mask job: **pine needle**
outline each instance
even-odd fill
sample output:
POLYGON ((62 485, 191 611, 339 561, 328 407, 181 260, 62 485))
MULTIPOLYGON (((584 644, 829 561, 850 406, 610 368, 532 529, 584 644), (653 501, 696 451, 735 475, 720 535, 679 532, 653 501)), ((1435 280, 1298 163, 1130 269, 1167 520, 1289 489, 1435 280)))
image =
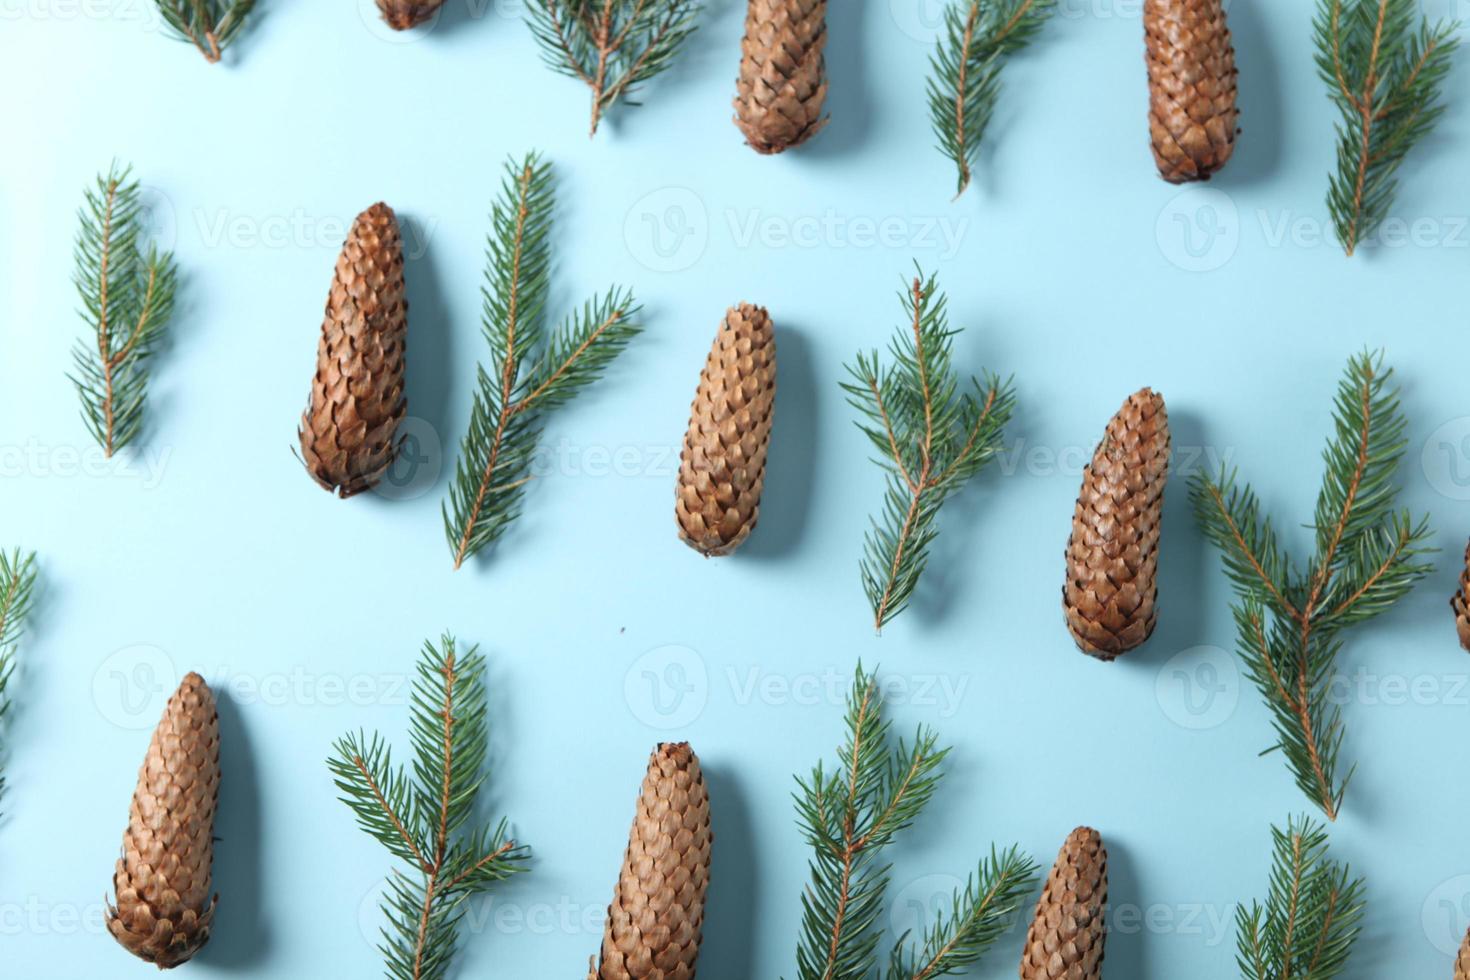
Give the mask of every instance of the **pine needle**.
POLYGON ((95 188, 87 190, 74 252, 76 267, 74 281, 82 304, 79 313, 94 335, 74 347, 74 373, 69 376, 81 397, 84 422, 108 457, 135 439, 141 430, 152 355, 172 313, 178 273, 171 253, 161 253, 150 243, 144 251, 141 239, 144 221, 137 182, 130 180, 130 169, 114 163, 105 177, 98 177, 95 188))
POLYGON ((861 575, 878 630, 906 608, 928 559, 929 547, 937 534, 936 519, 944 501, 984 467, 1000 451, 1003 429, 1013 412, 1015 397, 1010 383, 988 374, 982 382, 973 378, 963 393, 952 365, 951 340, 959 331, 949 329, 945 302, 934 277, 924 278, 921 271, 901 298, 908 324, 889 345, 893 365, 881 365, 877 351, 862 352, 847 370, 852 380, 842 385, 850 403, 864 418, 857 423, 879 453, 880 464, 890 473, 883 509, 865 538, 861 575))
POLYGON ((509 837, 507 821, 469 830, 489 748, 482 658, 472 648, 461 657, 454 638, 446 633, 438 647, 426 642, 413 688, 410 733, 414 759, 409 769, 393 764, 390 747, 380 735, 348 734, 337 740, 328 765, 343 801, 353 812, 361 829, 409 867, 393 870, 380 906, 386 920, 379 945, 390 980, 440 980, 449 975, 465 901, 524 868, 530 852, 509 837))
POLYGON ((1323 454, 1326 469, 1314 516, 1315 553, 1303 572, 1299 572, 1283 551, 1250 486, 1237 484, 1234 473, 1222 469, 1218 477, 1195 476, 1189 488, 1196 517, 1206 536, 1220 549, 1226 574, 1233 584, 1239 601, 1233 608, 1241 657, 1271 711, 1277 740, 1269 751, 1281 750, 1300 790, 1331 820, 1336 820, 1352 770, 1339 776, 1338 760, 1343 737, 1341 711, 1328 697, 1345 630, 1390 609, 1433 569, 1423 558, 1433 551, 1427 517, 1416 520, 1395 507, 1397 489, 1393 481, 1407 445, 1405 420, 1381 354, 1364 353, 1351 359, 1335 399, 1335 431, 1323 454))
MULTIPOLYGON (((829 773, 820 762, 806 779, 799 778, 795 802, 802 833, 813 850, 809 883, 802 898, 803 918, 797 958, 799 980, 865 980, 876 973, 880 918, 891 869, 880 858, 882 850, 916 819, 931 800, 942 778, 941 765, 949 750, 938 747, 935 733, 920 727, 911 743, 892 741, 889 722, 883 719, 878 681, 858 666, 847 704, 845 744, 839 749, 839 766, 829 773)), ((939 913, 914 947, 908 935, 899 936, 889 957, 888 980, 925 980, 958 972, 977 962, 1005 929, 1011 917, 1038 881, 1039 867, 1013 847, 1004 851, 993 850, 953 899, 949 913, 939 913)))
POLYGON ((700 8, 699 0, 529 0, 528 23, 542 51, 545 63, 556 72, 583 81, 591 90, 590 137, 596 134, 602 115, 622 98, 630 100, 636 89, 667 69, 694 29, 700 8))
POLYGON ((1361 242, 1371 237, 1390 212, 1397 187, 1396 172, 1412 148, 1430 132, 1444 110, 1441 94, 1457 45, 1458 23, 1433 24, 1417 15, 1417 0, 1319 0, 1314 26, 1317 68, 1339 110, 1337 166, 1330 179, 1327 203, 1338 240, 1350 257, 1361 242))
MULTIPOLYGON (((33 603, 37 572, 35 554, 16 550, 10 553, 0 552, 0 722, 4 721, 10 705, 8 689, 15 667, 15 654, 33 603)), ((4 795, 5 779, 0 771, 0 798, 4 795)))
POLYGON ((550 238, 554 201, 550 166, 534 154, 507 164, 501 195, 492 208, 482 307, 483 330, 490 349, 490 364, 480 366, 470 421, 443 516, 455 568, 496 540, 518 515, 545 413, 565 403, 598 378, 641 329, 635 321, 640 309, 630 291, 617 286, 583 304, 554 331, 546 330, 545 315, 550 273, 550 238))
POLYGON ((1348 868, 1333 861, 1327 855, 1328 840, 1324 829, 1306 817, 1289 819, 1285 832, 1272 826, 1273 858, 1267 897, 1264 906, 1258 901, 1236 907, 1237 961, 1243 980, 1330 980, 1344 972, 1364 914, 1364 879, 1352 879, 1348 868))
POLYGON ((189 42, 211 63, 219 63, 224 50, 240 31, 255 4, 255 0, 155 0, 161 16, 178 39, 189 42))
POLYGON ((955 0, 944 12, 944 26, 931 59, 931 71, 927 88, 932 125, 940 150, 955 163, 958 175, 956 197, 963 193, 971 181, 971 168, 1000 94, 1000 73, 1008 56, 1031 43, 1055 8, 1055 0, 955 0))

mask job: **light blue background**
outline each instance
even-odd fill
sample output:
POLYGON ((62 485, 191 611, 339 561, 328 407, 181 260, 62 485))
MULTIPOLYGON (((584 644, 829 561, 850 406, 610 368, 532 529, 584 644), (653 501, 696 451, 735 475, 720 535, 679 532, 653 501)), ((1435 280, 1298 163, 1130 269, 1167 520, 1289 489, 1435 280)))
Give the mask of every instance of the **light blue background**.
MULTIPOLYGON (((951 166, 932 149, 922 87, 938 8, 933 0, 833 4, 830 128, 802 150, 767 160, 744 148, 729 118, 742 14, 734 0, 715 0, 677 67, 587 141, 585 89, 542 68, 517 0, 450 0, 432 31, 389 37, 365 2, 262 3, 255 28, 217 68, 159 33, 148 0, 0 0, 7 152, 0 156, 0 447, 3 541, 40 551, 45 595, 22 653, 0 853, 0 943, 6 976, 75 980, 153 976, 104 935, 100 912, 148 732, 178 671, 200 669, 221 692, 225 771, 217 855, 218 931, 191 976, 378 976, 373 895, 391 861, 337 802, 323 760, 337 734, 363 726, 402 739, 407 715, 400 682, 423 640, 447 628, 488 652, 496 727, 487 814, 507 813, 536 854, 534 870, 474 909, 463 944, 464 977, 581 977, 616 875, 648 749, 659 739, 691 739, 709 774, 717 839, 701 975, 714 980, 792 976, 806 854, 791 817, 792 774, 835 752, 846 678, 859 657, 909 686, 891 711, 901 729, 932 723, 955 749, 934 808, 896 847, 891 926, 903 927, 995 842, 1017 842, 1045 865, 1074 824, 1098 826, 1109 844, 1115 922, 1106 960, 1113 980, 1234 977, 1231 906, 1265 890, 1269 825, 1307 807, 1278 758, 1255 758, 1270 740, 1268 716, 1235 670, 1226 584, 1190 517, 1182 478, 1167 493, 1160 628, 1150 645, 1109 667, 1077 654, 1060 620, 1061 557, 1082 462, 1120 401, 1145 383, 1167 395, 1180 469, 1230 457, 1288 530, 1310 517, 1333 388, 1349 353, 1386 345, 1412 421, 1403 499, 1434 517, 1441 569, 1393 613, 1353 635, 1343 655, 1347 758, 1360 763, 1332 848, 1369 877, 1371 912, 1351 977, 1443 977, 1470 915, 1468 672, 1446 606, 1470 518, 1464 356, 1470 104, 1461 99, 1407 167, 1397 209, 1417 238, 1345 259, 1322 228, 1333 116, 1311 65, 1308 5, 1234 0, 1244 133, 1229 169, 1206 189, 1176 190, 1155 178, 1147 146, 1139 0, 1067 0, 1032 52, 1015 62, 971 192, 953 204, 951 166), (603 382, 553 419, 524 517, 488 557, 452 574, 437 510, 467 414, 476 359, 482 238, 505 156, 544 149, 561 176, 554 307, 623 281, 647 303, 647 331, 603 382), (895 294, 915 259, 939 274, 959 326, 959 362, 1015 373, 1021 400, 1004 459, 944 511, 944 533, 915 607, 876 639, 856 573, 862 530, 882 487, 836 384, 855 349, 885 343, 899 317, 895 294), (409 222, 411 431, 448 447, 396 495, 341 502, 316 489, 291 455, 333 260, 351 216, 381 198, 409 222), (70 253, 81 190, 114 155, 134 163, 188 282, 157 377, 142 451, 104 466, 87 440, 65 372, 76 336, 70 253), (675 540, 671 510, 676 453, 697 375, 724 307, 741 299, 767 304, 779 326, 780 392, 761 528, 737 558, 705 562, 675 540)), ((976 973, 1013 977, 1021 939, 1011 933, 976 973)))

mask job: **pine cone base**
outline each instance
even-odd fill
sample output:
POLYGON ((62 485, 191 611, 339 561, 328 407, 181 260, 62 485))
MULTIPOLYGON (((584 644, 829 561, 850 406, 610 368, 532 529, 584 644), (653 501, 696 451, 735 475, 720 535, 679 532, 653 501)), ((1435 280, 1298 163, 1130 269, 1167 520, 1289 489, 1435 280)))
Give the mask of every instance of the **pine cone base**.
POLYGON ((1156 624, 1157 568, 1164 492, 1170 456, 1170 437, 1164 399, 1147 387, 1131 396, 1109 422, 1104 437, 1083 476, 1067 548, 1067 580, 1063 590, 1063 605, 1067 626, 1080 650, 1108 662, 1146 642, 1156 624))
POLYGON ((1237 131, 1237 72, 1232 41, 1222 0, 1145 0, 1144 18, 1150 97, 1149 125, 1153 153, 1160 176, 1172 183, 1206 180, 1224 166, 1232 155, 1237 131))
POLYGON ((189 673, 171 698, 150 743, 130 807, 129 823, 114 874, 115 903, 107 904, 107 928, 121 945, 136 956, 165 970, 189 961, 210 938, 217 897, 210 896, 213 831, 220 777, 218 719, 213 695, 199 674, 189 673))
POLYGON ((1454 612, 1459 641, 1463 649, 1470 652, 1470 545, 1467 545, 1458 591, 1451 597, 1450 604, 1454 612))
POLYGON ((1455 964, 1454 980, 1470 980, 1470 930, 1462 941, 1455 964))
POLYGON ((594 963, 587 980, 693 980, 701 938, 712 842, 708 795, 697 758, 688 743, 664 743, 653 751, 642 788, 622 870, 605 927, 600 964, 594 963))
POLYGON ((1106 935, 1107 861, 1105 848, 1098 832, 1088 827, 1078 827, 1066 840, 1047 879, 1028 933, 1020 969, 1020 980, 1100 980, 1106 935))
POLYGON ((826 0, 749 0, 735 102, 735 121, 750 147, 763 155, 775 154, 808 141, 828 122, 823 112, 827 89, 824 55, 826 40, 826 0))
POLYGON ((707 557, 730 554, 744 542, 757 523, 773 416, 776 381, 774 327, 765 308, 743 303, 728 311, 707 359, 691 409, 691 416, 681 455, 675 509, 680 538, 707 557))
POLYGON ((404 381, 407 320, 402 242, 395 214, 387 205, 379 202, 357 216, 338 259, 324 317, 309 402, 299 428, 300 456, 317 484, 345 498, 374 488, 386 474, 396 457, 396 429, 406 412, 404 381))
POLYGON ((433 19, 445 0, 377 0, 377 4, 384 21, 395 30, 407 30, 433 19))

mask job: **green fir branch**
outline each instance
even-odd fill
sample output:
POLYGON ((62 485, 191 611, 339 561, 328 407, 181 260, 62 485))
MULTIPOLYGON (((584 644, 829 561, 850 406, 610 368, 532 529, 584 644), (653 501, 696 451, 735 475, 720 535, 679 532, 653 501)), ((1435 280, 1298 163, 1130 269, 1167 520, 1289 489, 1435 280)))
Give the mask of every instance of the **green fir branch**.
POLYGON ((177 39, 189 42, 211 63, 220 62, 224 50, 242 29, 255 4, 255 0, 155 0, 161 16, 177 39))
POLYGON ((669 68, 684 43, 695 30, 700 0, 529 0, 528 23, 541 49, 544 62, 558 73, 580 80, 591 89, 590 135, 595 137, 602 115, 621 100, 630 101, 635 89, 669 68))
POLYGON ((441 980, 448 975, 456 947, 457 928, 466 900, 525 868, 529 852, 510 838, 505 820, 490 827, 468 828, 482 784, 488 748, 487 700, 483 684, 484 661, 472 648, 461 657, 454 638, 446 633, 438 647, 426 642, 412 689, 410 731, 413 759, 409 769, 393 763, 389 746, 380 736, 348 733, 338 740, 328 764, 344 803, 352 810, 360 827, 409 867, 392 871, 381 906, 385 919, 379 944, 390 980, 441 980))
MULTIPOLYGON (((864 980, 877 975, 877 950, 882 930, 878 927, 891 870, 881 857, 882 851, 921 814, 937 790, 948 749, 938 747, 935 733, 920 727, 912 743, 892 740, 890 723, 883 718, 878 680, 858 666, 847 702, 846 739, 839 751, 839 765, 830 771, 820 762, 807 778, 797 778, 796 810, 803 835, 813 852, 809 882, 802 897, 803 917, 797 959, 799 980, 864 980)), ((957 972, 978 960, 1006 927, 1008 918, 1037 883, 1038 867, 1014 849, 992 853, 953 901, 950 915, 939 915, 913 949, 907 935, 900 937, 889 959, 889 980, 924 980, 957 972)))
POLYGON ((1055 0, 954 0, 944 12, 945 23, 931 58, 927 92, 932 125, 940 150, 957 166, 957 198, 969 186, 974 160, 1000 95, 1000 73, 1008 56, 1029 44, 1040 31, 1055 8, 1055 0))
POLYGON ((546 413, 565 403, 598 378, 641 329, 635 319, 640 309, 630 291, 616 286, 587 302, 553 330, 546 329, 545 314, 549 289, 550 241, 554 204, 551 167, 533 152, 522 160, 508 162, 500 197, 492 207, 482 307, 483 330, 489 347, 489 366, 479 366, 470 422, 443 513, 446 535, 456 568, 498 539, 517 517, 546 413))
POLYGON ((883 364, 877 351, 861 352, 848 370, 851 380, 842 384, 851 405, 863 415, 858 424, 869 439, 889 477, 881 513, 866 536, 860 574, 879 630, 907 607, 927 561, 941 505, 1000 451, 1003 428, 1013 412, 1015 399, 1011 383, 988 374, 983 381, 972 379, 963 390, 952 364, 952 338, 959 332, 949 328, 945 299, 934 278, 920 273, 901 297, 908 325, 890 343, 891 364, 883 364))
POLYGON ((1325 473, 1312 524, 1315 552, 1302 571, 1283 552, 1250 487, 1237 485, 1234 474, 1223 470, 1216 479, 1202 474, 1191 481, 1191 500, 1202 531, 1221 551, 1224 569, 1236 592, 1237 646, 1248 675, 1261 692, 1271 713, 1277 742, 1268 751, 1281 750, 1299 788, 1332 820, 1336 820, 1353 770, 1340 774, 1339 757, 1344 734, 1340 709, 1328 697, 1345 630, 1384 612, 1401 599, 1433 568, 1424 558, 1433 551, 1427 517, 1416 519, 1396 507, 1395 476, 1407 446, 1406 423, 1381 354, 1365 353, 1351 358, 1335 399, 1333 433, 1324 452, 1325 473))
POLYGON ((1324 828, 1305 817, 1289 819, 1285 831, 1272 826, 1273 858, 1266 901, 1236 908, 1237 962, 1243 980, 1332 980, 1344 971, 1359 931, 1365 908, 1365 882, 1328 857, 1328 840, 1324 828))
POLYGON ((138 182, 130 179, 130 168, 113 164, 106 176, 97 178, 96 187, 87 190, 74 252, 76 267, 74 280, 81 302, 79 313, 94 336, 76 344, 73 351, 74 373, 69 375, 81 398, 83 420, 108 457, 135 439, 141 431, 152 356, 172 313, 177 285, 177 269, 171 253, 161 253, 153 245, 143 246, 144 219, 138 182))
MULTIPOLYGON (((10 706, 8 688, 15 669, 15 654, 34 600, 37 571, 35 553, 23 553, 18 549, 10 553, 0 552, 0 724, 4 721, 10 706)), ((0 798, 4 793, 5 787, 4 772, 0 770, 0 798)), ((3 763, 3 744, 0 744, 0 763, 3 763)))
POLYGON ((1458 22, 1431 23, 1418 15, 1418 0, 1319 0, 1314 24, 1316 65, 1341 116, 1337 129, 1336 168, 1330 178, 1327 203, 1338 240, 1350 257, 1361 242, 1371 237, 1390 212, 1397 187, 1397 170, 1413 147, 1430 132, 1444 110, 1443 89, 1458 43, 1458 22))

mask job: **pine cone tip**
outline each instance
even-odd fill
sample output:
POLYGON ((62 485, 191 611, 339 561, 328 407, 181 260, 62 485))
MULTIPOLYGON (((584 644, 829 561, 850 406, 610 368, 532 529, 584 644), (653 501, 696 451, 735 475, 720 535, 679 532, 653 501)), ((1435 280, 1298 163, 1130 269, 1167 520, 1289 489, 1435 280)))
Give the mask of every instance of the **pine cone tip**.
POLYGON ((1090 827, 1083 826, 1075 829, 1066 839, 1048 876, 1027 935, 1020 971, 1020 980, 1100 980, 1106 935, 1107 879, 1107 858, 1101 835, 1090 827))

